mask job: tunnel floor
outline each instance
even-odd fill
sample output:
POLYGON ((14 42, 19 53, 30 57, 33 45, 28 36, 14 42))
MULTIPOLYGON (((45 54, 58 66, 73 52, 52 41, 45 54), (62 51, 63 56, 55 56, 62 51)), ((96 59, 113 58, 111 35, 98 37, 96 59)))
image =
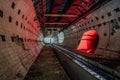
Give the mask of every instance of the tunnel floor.
POLYGON ((54 54, 52 50, 49 46, 45 45, 47 46, 44 46, 40 54, 29 70, 25 78, 23 79, 26 80, 69 80, 68 76, 66 74, 58 61, 54 54))

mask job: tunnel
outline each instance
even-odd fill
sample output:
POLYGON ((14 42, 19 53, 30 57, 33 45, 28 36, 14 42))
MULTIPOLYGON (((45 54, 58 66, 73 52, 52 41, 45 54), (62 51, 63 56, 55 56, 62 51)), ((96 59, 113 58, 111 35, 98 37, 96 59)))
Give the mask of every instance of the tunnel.
POLYGON ((120 80, 120 22, 120 0, 0 0, 0 80, 120 80))

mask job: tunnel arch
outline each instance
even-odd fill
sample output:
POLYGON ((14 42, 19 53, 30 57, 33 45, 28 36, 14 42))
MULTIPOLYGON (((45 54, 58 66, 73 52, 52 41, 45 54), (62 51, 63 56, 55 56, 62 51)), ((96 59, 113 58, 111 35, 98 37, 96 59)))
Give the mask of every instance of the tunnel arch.
POLYGON ((84 32, 81 39, 80 40, 79 44, 77 48, 77 50, 83 52, 91 54, 93 54, 97 47, 99 39, 99 36, 96 30, 91 30, 84 32))

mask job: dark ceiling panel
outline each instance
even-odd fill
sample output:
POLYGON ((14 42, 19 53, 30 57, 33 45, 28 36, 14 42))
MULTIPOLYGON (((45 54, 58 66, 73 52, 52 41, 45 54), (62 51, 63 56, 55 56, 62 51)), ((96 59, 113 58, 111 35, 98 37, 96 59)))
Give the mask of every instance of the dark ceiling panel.
MULTIPOLYGON (((47 1, 46 8, 46 13, 51 13, 52 12, 54 0, 45 0, 47 1)), ((50 17, 46 17, 46 21, 47 23, 50 19, 50 17)))
MULTIPOLYGON (((58 12, 58 14, 64 14, 69 8, 74 0, 64 0, 58 12)), ((55 22, 60 21, 61 17, 56 17, 55 20, 55 22)))
POLYGON ((65 23, 69 23, 76 19, 76 15, 75 17, 70 17, 69 14, 74 15, 72 14, 77 15, 79 15, 85 12, 89 7, 90 6, 92 5, 93 0, 32 0, 34 5, 35 10, 37 15, 37 17, 41 25, 43 25, 45 27, 55 27, 60 26, 58 27, 62 26, 63 27, 64 25, 57 24, 53 25, 55 24, 50 24, 44 25, 44 23, 49 22, 53 23, 54 22, 63 23, 61 22, 65 23), (59 14, 57 15, 61 14, 65 14, 66 16, 53 16, 55 17, 51 16, 43 16, 46 14, 53 14, 51 15, 59 14), (66 15, 67 13, 68 15, 66 15))

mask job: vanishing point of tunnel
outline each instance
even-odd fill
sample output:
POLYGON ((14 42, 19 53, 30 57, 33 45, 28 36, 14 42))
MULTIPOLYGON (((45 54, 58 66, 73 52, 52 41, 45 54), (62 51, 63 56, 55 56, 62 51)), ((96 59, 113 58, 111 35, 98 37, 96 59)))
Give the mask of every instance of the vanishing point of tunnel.
POLYGON ((0 0, 0 80, 120 80, 120 0, 0 0))

